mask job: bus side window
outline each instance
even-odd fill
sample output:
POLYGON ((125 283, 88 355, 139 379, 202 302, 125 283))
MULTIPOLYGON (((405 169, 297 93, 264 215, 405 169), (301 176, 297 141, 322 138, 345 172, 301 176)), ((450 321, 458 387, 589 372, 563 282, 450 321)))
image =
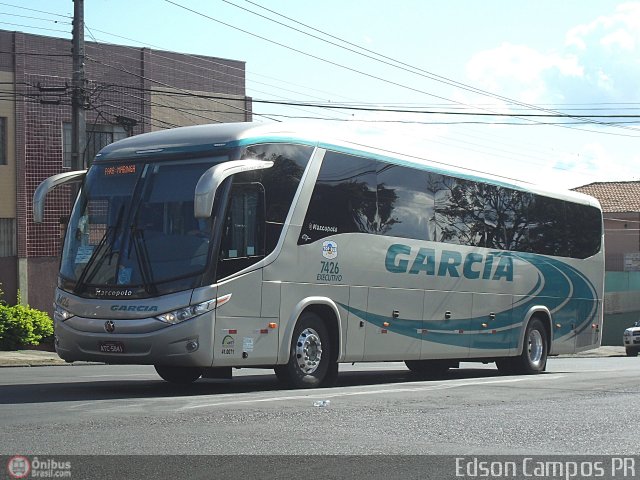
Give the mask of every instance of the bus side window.
POLYGON ((255 263, 265 256, 265 195, 263 186, 259 183, 251 183, 247 184, 233 184, 230 196, 223 230, 218 261, 217 279, 224 278, 255 263))

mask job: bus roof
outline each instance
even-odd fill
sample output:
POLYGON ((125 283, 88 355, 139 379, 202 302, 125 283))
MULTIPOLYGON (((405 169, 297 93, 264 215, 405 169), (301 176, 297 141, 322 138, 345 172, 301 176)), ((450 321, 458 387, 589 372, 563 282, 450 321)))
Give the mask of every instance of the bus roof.
POLYGON ((392 163, 431 170, 444 175, 450 175, 476 181, 480 181, 560 199, 594 206, 600 208, 599 202, 591 196, 570 190, 554 190, 528 182, 482 171, 459 167, 449 164, 432 160, 420 155, 401 153, 402 144, 398 144, 398 136, 370 135, 360 135, 329 129, 323 125, 291 122, 272 123, 239 122, 181 127, 136 135, 113 143, 103 148, 96 157, 95 162, 156 158, 181 154, 204 154, 226 147, 230 148, 257 143, 296 143, 322 147, 350 154, 363 154, 392 163))

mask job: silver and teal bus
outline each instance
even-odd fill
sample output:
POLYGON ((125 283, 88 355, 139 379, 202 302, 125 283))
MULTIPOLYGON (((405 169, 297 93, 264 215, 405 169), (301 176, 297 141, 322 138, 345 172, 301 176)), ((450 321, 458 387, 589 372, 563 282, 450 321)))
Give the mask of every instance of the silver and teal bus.
POLYGON ((402 361, 417 374, 440 374, 464 361, 494 362, 503 374, 534 374, 545 370, 548 356, 596 348, 601 341, 603 302, 603 222, 597 200, 574 192, 555 192, 482 173, 440 165, 414 156, 369 147, 360 141, 319 138, 313 130, 297 130, 282 124, 235 123, 178 128, 131 137, 104 147, 87 171, 65 172, 43 181, 34 195, 34 221, 43 221, 47 191, 67 182, 82 182, 66 231, 55 298, 55 347, 62 360, 151 365, 168 382, 189 383, 201 378, 230 377, 233 368, 266 367, 275 369, 278 379, 293 387, 330 386, 336 379, 340 362, 402 361))

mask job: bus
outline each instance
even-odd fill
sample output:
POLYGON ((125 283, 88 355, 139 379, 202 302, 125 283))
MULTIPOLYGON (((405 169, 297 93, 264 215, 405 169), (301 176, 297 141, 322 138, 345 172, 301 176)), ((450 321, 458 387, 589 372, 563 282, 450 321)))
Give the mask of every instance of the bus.
POLYGON ((416 375, 439 375, 463 362, 494 362, 502 374, 535 374, 545 371, 548 356, 576 352, 600 346, 603 316, 603 219, 597 200, 576 192, 556 192, 517 181, 394 152, 395 148, 375 148, 358 139, 330 139, 311 129, 278 124, 236 123, 175 128, 128 137, 101 149, 88 170, 64 172, 42 181, 34 195, 34 222, 44 221, 46 192, 62 184, 81 182, 64 237, 54 305, 55 349, 62 360, 153 365, 164 381, 187 384, 202 378, 230 378, 234 368, 273 368, 279 380, 294 388, 329 386, 336 381, 339 363, 402 361, 416 375))

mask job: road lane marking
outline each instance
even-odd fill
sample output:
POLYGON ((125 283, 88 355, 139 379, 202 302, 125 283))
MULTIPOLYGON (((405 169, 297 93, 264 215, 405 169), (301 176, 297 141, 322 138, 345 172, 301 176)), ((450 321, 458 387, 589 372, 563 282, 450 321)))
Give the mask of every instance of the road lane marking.
MULTIPOLYGON (((201 403, 183 406, 177 410, 182 411, 187 411, 196 409, 214 407, 256 403, 278 402, 292 400, 304 400, 329 399, 354 396, 403 393, 419 392, 443 390, 469 386, 478 386, 494 384, 504 384, 521 382, 527 380, 532 381, 536 379, 540 379, 543 377, 524 377, 522 378, 515 378, 492 380, 455 381, 433 385, 433 384, 415 387, 378 388, 370 390, 366 390, 318 393, 281 396, 262 398, 258 398, 243 400, 230 400, 214 402, 201 403)), ((563 375, 553 376, 555 380, 563 377, 563 375)))

